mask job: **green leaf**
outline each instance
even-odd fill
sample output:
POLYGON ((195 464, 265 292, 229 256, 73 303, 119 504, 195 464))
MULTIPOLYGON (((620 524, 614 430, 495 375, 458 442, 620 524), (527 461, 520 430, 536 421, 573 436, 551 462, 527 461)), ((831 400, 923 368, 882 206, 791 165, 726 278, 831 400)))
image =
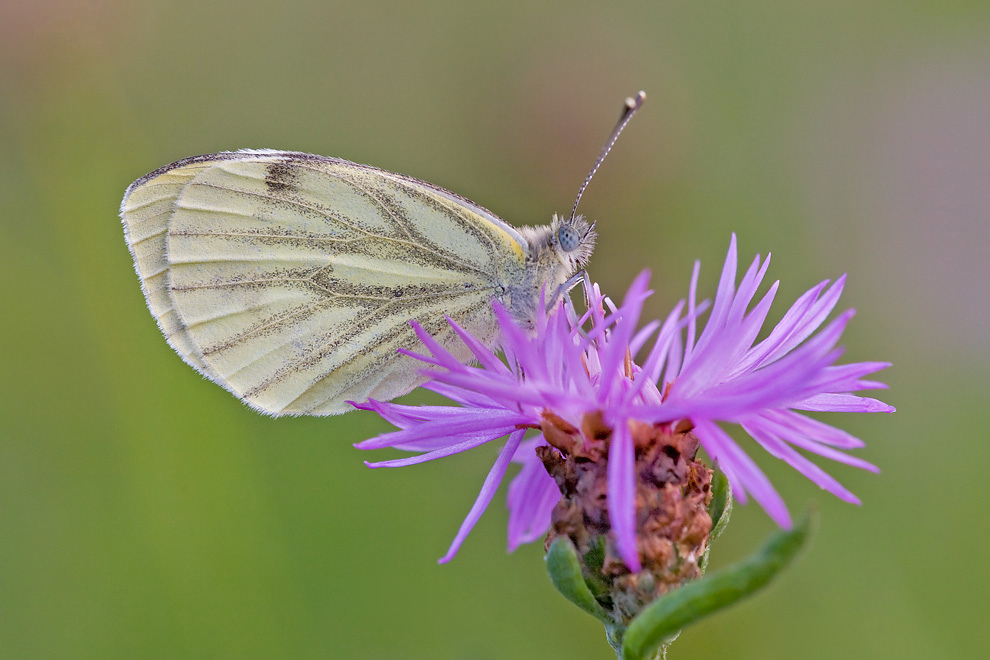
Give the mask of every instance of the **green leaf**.
POLYGON ((708 510, 712 520, 713 526, 709 537, 708 544, 699 562, 699 566, 703 574, 707 570, 713 541, 724 531, 728 524, 733 506, 732 501, 731 487, 726 476, 723 472, 716 470, 713 475, 711 485, 713 495, 708 510))
POLYGON ((569 538, 559 535, 552 543, 546 555, 547 569, 551 580, 556 588, 569 600, 585 611, 599 619, 609 627, 616 624, 595 598, 585 582, 582 574, 581 565, 575 547, 569 538))
POLYGON ((811 513, 806 513, 791 530, 781 530, 775 533, 762 549, 737 564, 687 584, 654 601, 631 622, 625 632, 621 658, 625 660, 646 660, 683 628, 758 591, 791 562, 810 536, 812 524, 811 513))
POLYGON ((713 524, 710 540, 717 538, 725 528, 728 523, 732 509, 731 487, 725 474, 720 471, 715 471, 711 483, 713 496, 709 506, 709 511, 713 524))

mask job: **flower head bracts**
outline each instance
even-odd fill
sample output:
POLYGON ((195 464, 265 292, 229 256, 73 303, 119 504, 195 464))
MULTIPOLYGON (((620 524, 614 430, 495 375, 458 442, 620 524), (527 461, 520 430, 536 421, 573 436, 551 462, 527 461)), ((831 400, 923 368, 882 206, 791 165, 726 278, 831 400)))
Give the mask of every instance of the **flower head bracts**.
POLYGON ((750 495, 783 527, 791 526, 786 507, 764 474, 719 424, 736 423, 770 454, 782 459, 823 488, 850 502, 859 500, 797 449, 870 470, 877 468, 842 451, 863 446, 857 438, 797 411, 891 412, 893 408, 875 400, 856 396, 851 393, 884 386, 861 378, 889 365, 875 362, 835 366, 842 350, 835 348, 852 310, 820 328, 838 301, 844 281, 823 282, 800 297, 766 338, 754 345, 776 293, 777 283, 748 311, 770 262, 756 258, 736 287, 736 241, 733 235, 710 314, 699 335, 697 322, 708 306, 695 300, 700 265, 695 264, 688 300, 677 305, 663 323, 652 322, 637 330, 644 300, 649 296, 647 272, 636 278, 620 305, 616 306, 586 279, 584 287, 589 309, 580 317, 572 306, 541 307, 534 335, 528 336, 497 303, 494 309, 501 327, 504 361, 452 321, 451 325, 479 363, 467 366, 416 325, 416 331, 430 355, 409 354, 434 368, 427 386, 458 406, 410 406, 372 401, 357 407, 374 410, 399 429, 357 444, 360 449, 395 448, 422 453, 417 456, 368 464, 372 467, 410 465, 463 451, 500 438, 509 437, 443 561, 451 559, 494 495, 510 461, 523 464, 509 488, 509 548, 536 539, 546 531, 559 490, 542 465, 536 448, 547 444, 542 434, 524 441, 525 429, 540 429, 547 413, 578 430, 587 415, 597 415, 611 432, 607 445, 607 496, 609 520, 618 554, 632 572, 638 571, 635 448, 630 426, 641 423, 660 425, 690 424, 701 444, 730 480, 735 495, 744 503, 750 495), (633 359, 649 345, 640 365, 633 359))

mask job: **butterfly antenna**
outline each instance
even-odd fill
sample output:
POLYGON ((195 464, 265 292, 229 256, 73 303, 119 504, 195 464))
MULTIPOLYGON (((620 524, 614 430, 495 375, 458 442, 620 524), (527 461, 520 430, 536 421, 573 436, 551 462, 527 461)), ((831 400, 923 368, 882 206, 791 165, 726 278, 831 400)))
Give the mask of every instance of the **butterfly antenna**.
POLYGON ((636 96, 627 98, 621 115, 600 153, 594 165, 579 189, 569 220, 573 221, 580 201, 585 190, 593 177, 610 151, 612 147, 627 124, 645 101, 646 95, 644 91, 640 91, 636 96))

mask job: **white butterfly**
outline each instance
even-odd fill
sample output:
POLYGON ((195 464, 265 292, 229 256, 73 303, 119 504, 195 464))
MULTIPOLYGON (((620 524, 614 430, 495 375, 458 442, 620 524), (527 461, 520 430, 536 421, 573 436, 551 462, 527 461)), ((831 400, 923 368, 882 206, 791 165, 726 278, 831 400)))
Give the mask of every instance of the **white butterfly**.
MULTIPOLYGON (((416 349, 420 344, 408 321, 415 320, 449 349, 461 345, 445 319, 447 315, 491 347, 500 339, 491 304, 496 299, 524 326, 532 324, 542 290, 551 295, 588 262, 597 234, 579 215, 544 226, 515 229, 484 208, 445 189, 414 178, 339 159, 294 152, 249 150, 185 158, 140 178, 127 189, 120 209, 125 235, 150 310, 171 345, 188 364, 254 408, 270 415, 335 415, 352 409, 346 401, 387 400, 406 393, 425 380, 420 363, 396 352, 399 348, 416 349)), ((637 98, 614 132, 601 157, 643 98, 637 98)), ((471 354, 462 347, 460 357, 467 361, 471 354)))

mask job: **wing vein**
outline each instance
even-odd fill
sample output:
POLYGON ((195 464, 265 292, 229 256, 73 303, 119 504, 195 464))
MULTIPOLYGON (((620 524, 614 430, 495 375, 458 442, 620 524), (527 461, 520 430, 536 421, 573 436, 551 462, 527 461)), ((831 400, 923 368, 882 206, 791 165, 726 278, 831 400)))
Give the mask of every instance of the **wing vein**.
MULTIPOLYGON (((268 194, 231 188, 208 183, 194 183, 189 184, 228 192, 236 193, 282 203, 288 203, 333 219, 341 222, 355 231, 368 237, 409 247, 426 252, 434 256, 442 255, 450 264, 481 275, 490 276, 490 274, 458 259, 434 245, 428 246, 422 245, 411 240, 407 240, 374 233, 356 227, 342 217, 329 215, 323 210, 289 198, 278 197, 268 194)), ((186 204, 179 208, 196 211, 218 212, 217 209, 203 208, 186 204)), ((369 194, 351 181, 338 175, 339 179, 369 194)), ((372 196, 382 209, 391 214, 381 201, 372 196)), ((395 226, 402 226, 397 221, 395 226)))

